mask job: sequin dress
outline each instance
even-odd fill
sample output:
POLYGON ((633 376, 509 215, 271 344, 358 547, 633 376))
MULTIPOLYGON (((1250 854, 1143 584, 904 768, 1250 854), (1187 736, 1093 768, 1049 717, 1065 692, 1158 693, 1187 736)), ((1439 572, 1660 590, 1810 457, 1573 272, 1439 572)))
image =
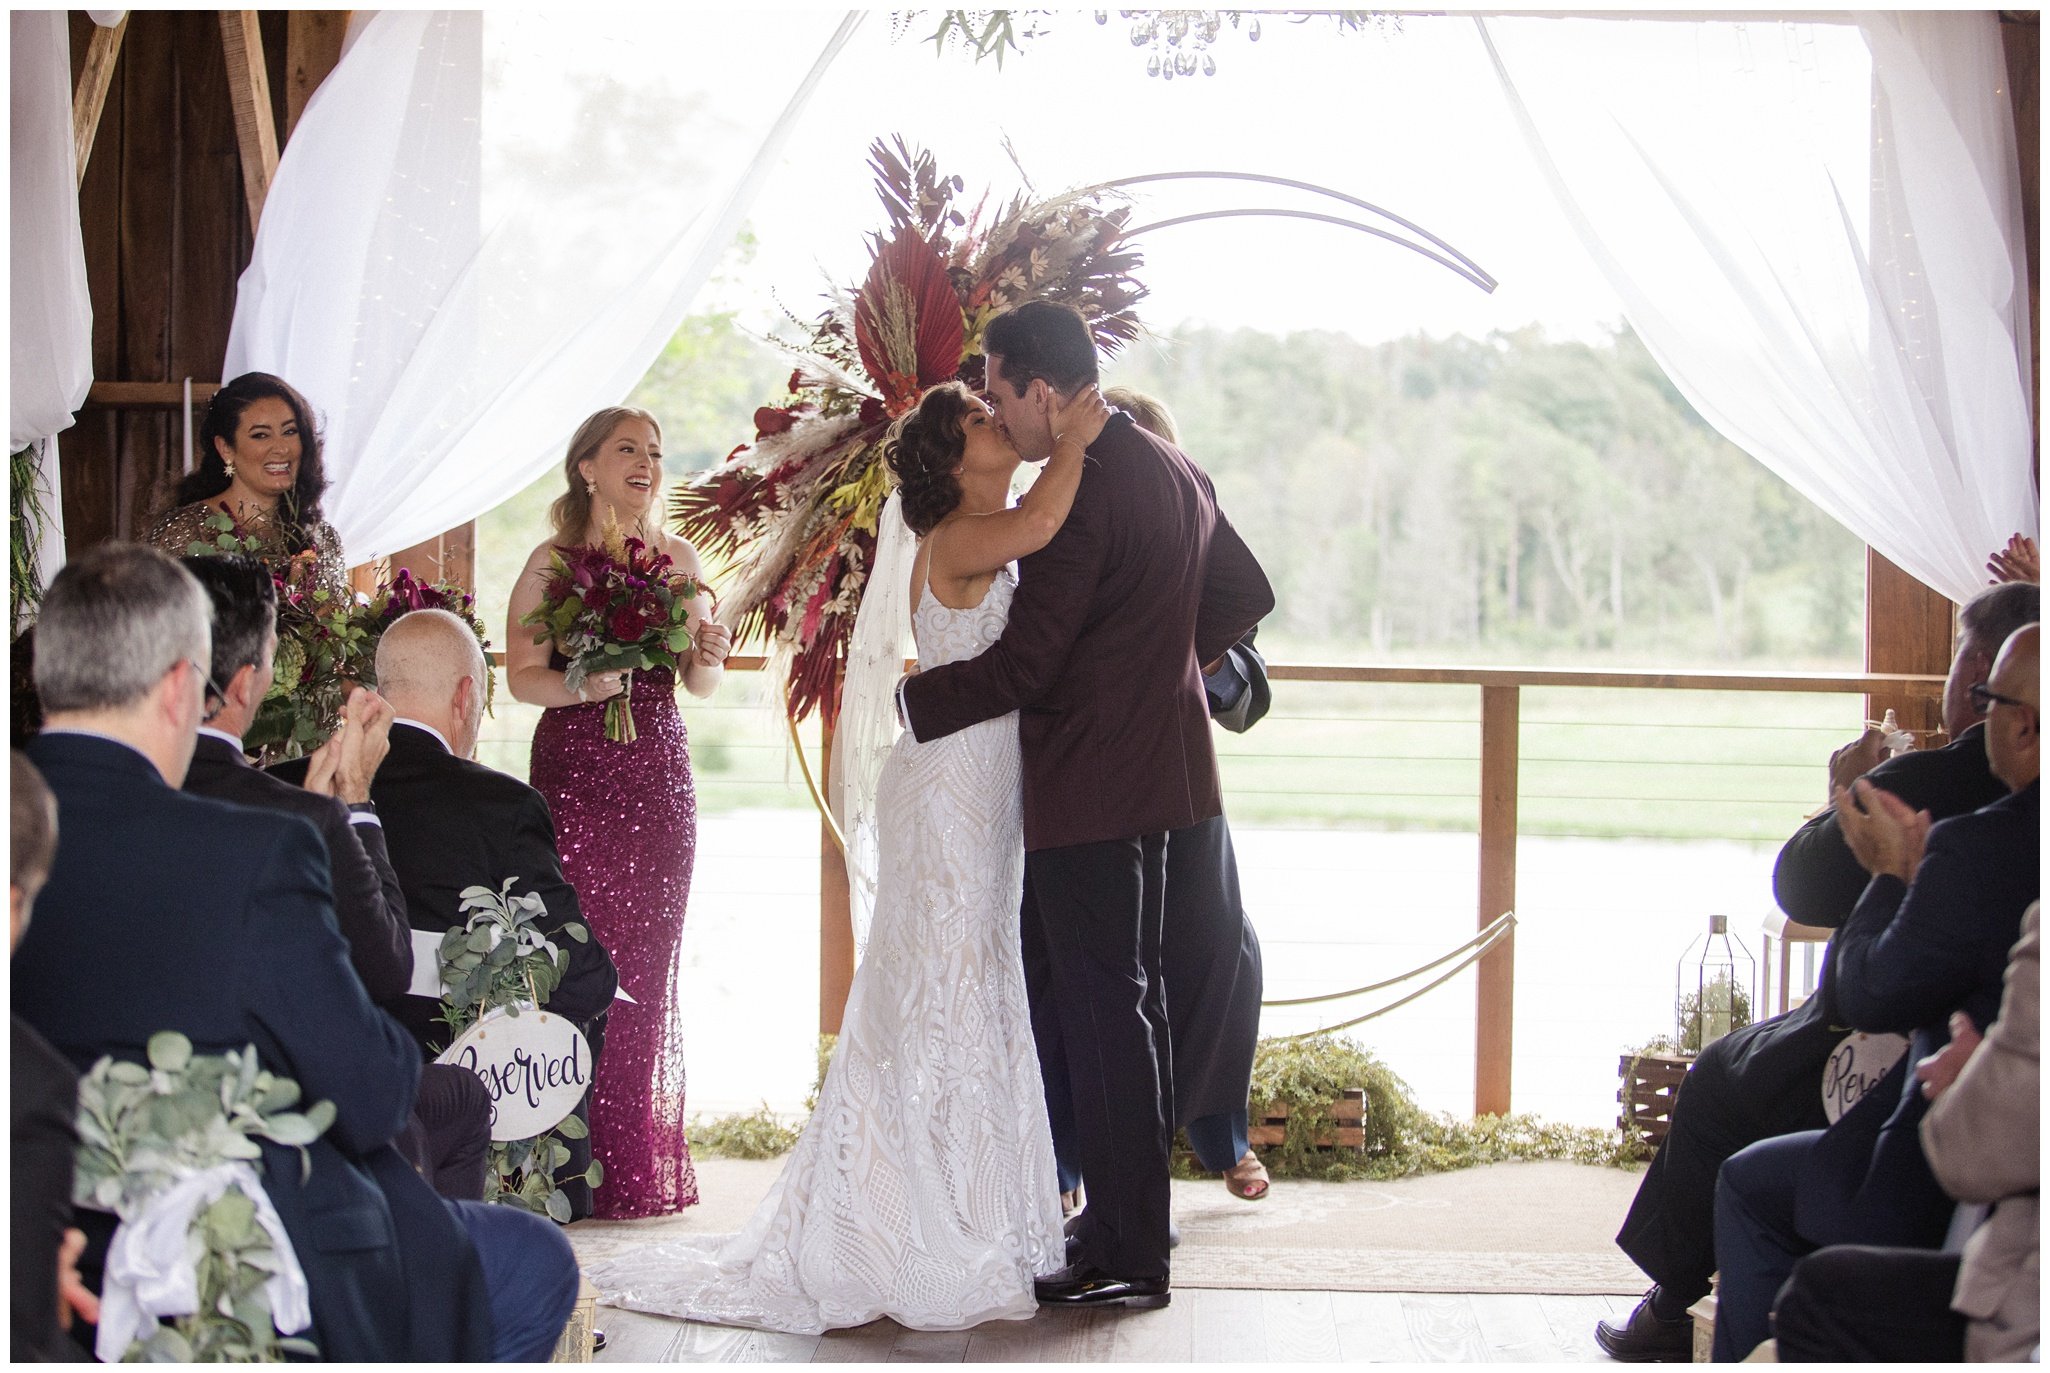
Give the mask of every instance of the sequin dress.
MULTIPOLYGON (((960 1330, 994 1319, 1029 1319, 1036 1311, 1032 1279, 1064 1265, 1065 1249, 1051 1141, 1028 1009, 1018 934, 1023 868, 1021 765, 1014 712, 925 744, 901 736, 883 767, 876 801, 882 859, 869 942, 850 989, 840 1036, 814 1112, 777 1182, 740 1233, 646 1244, 597 1265, 588 1274, 609 1304, 709 1321, 804 1333, 859 1325, 884 1315, 917 1330, 960 1330)), ((926 595, 912 616, 923 666, 975 656, 997 638, 1006 622, 1014 584, 1005 572, 975 609, 954 611, 926 595)))
POLYGON ((635 1000, 614 1002, 604 1034, 590 1106, 591 1145, 605 1175, 593 1198, 597 1218, 629 1218, 670 1214, 699 1201, 684 1125, 685 1079, 678 984, 680 944, 693 866, 698 817, 686 733, 676 702, 674 674, 666 668, 634 673, 630 692, 638 737, 629 745, 604 738, 602 702, 544 710, 532 740, 530 782, 550 804, 566 878, 576 890, 586 924, 616 963, 621 989, 635 1000))
MULTIPOLYGON (((241 528, 241 538, 256 543, 255 554, 276 572, 281 572, 297 557, 312 553, 311 586, 329 593, 331 604, 345 603, 349 597, 348 563, 333 527, 317 519, 295 530, 266 512, 249 518, 241 528)), ((177 557, 190 556, 195 543, 211 545, 218 535, 206 525, 209 518, 223 512, 211 500, 192 503, 169 510, 154 522, 142 541, 177 557)))

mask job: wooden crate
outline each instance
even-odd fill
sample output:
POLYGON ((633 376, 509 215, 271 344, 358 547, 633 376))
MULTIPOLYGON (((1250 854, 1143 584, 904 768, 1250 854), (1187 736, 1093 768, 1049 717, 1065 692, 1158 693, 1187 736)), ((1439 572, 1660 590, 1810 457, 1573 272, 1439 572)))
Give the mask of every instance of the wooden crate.
POLYGON ((1674 1099, 1694 1060, 1691 1056, 1656 1054, 1625 1055, 1619 1059, 1619 1074, 1622 1080, 1616 1099, 1625 1105, 1617 1123, 1627 1141, 1634 1138, 1641 1139, 1655 1149, 1662 1144, 1670 1127, 1674 1099))
MULTIPOLYGON (((1348 1088, 1332 1104, 1330 1115, 1332 1124, 1317 1137, 1316 1146, 1321 1149, 1365 1150, 1366 1097, 1362 1088, 1348 1088)), ((1248 1142, 1255 1147, 1278 1147, 1284 1140, 1289 1116, 1287 1105, 1257 1106, 1249 1127, 1248 1142)))

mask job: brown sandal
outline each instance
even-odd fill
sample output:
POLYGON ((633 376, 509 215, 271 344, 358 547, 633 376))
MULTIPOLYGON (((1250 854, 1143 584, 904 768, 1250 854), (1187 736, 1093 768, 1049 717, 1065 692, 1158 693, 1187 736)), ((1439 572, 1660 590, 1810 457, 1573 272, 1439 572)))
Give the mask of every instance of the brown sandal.
POLYGON ((1270 1189, 1270 1179, 1266 1169, 1252 1150, 1248 1149, 1236 1165, 1222 1174, 1227 1189, 1234 1197, 1251 1202, 1263 1201, 1270 1189))

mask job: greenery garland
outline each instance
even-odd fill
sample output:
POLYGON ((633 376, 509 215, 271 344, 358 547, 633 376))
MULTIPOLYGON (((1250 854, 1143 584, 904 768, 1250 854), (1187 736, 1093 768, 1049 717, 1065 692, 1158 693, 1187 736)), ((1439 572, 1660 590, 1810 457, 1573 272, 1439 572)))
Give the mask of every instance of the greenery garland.
MULTIPOLYGON (((256 1137, 300 1149, 305 1171, 312 1165, 304 1149, 331 1126, 337 1109, 327 1100, 297 1112, 301 1091, 296 1082, 261 1069, 255 1046, 217 1056, 195 1055, 188 1037, 168 1030, 151 1037, 146 1048, 148 1066, 102 1057, 80 1082, 74 1203, 134 1220, 151 1199, 182 1178, 231 1162, 253 1163, 262 1157, 256 1137)), ((197 1309, 131 1344, 122 1361, 171 1362, 282 1362, 288 1355, 318 1358, 318 1349, 310 1341, 277 1335, 265 1286, 280 1263, 269 1234, 257 1221, 253 1201, 233 1187, 194 1218, 191 1234, 197 1273, 197 1309)))
MULTIPOLYGON (((1328 1035, 1299 1040, 1264 1038, 1256 1048, 1251 1094, 1257 1116, 1286 1108, 1288 1122, 1284 1143, 1258 1151, 1271 1176, 1331 1181, 1391 1179, 1515 1160, 1559 1160, 1598 1166, 1627 1166, 1648 1156, 1640 1143, 1618 1139, 1617 1131, 1548 1123, 1528 1114, 1459 1119, 1448 1113, 1423 1111, 1409 1086, 1374 1054, 1349 1038, 1328 1035), (1344 1090, 1361 1087, 1366 1095, 1365 1147, 1361 1150, 1319 1148, 1316 1140, 1332 1126, 1331 1107, 1344 1090)), ((691 1124, 694 1147, 711 1156, 757 1159, 777 1156, 794 1147, 803 1124, 784 1125, 765 1103, 754 1112, 691 1124)), ((1215 1176, 1199 1168, 1180 1134, 1173 1155, 1173 1174, 1186 1180, 1215 1176)), ((805 1109, 814 1110, 835 1037, 820 1037, 819 1075, 805 1109)))
POLYGON ((41 543, 49 524, 49 514, 43 500, 40 469, 42 440, 15 450, 10 457, 10 639, 39 608, 43 587, 39 555, 41 543))
MULTIPOLYGON (((452 1041, 490 1012, 503 1009, 510 1017, 545 1005, 567 970, 568 956, 537 925, 547 910, 539 894, 512 895, 515 878, 507 878, 497 892, 479 885, 460 892, 460 908, 467 918, 444 934, 438 953, 444 997, 441 1021, 449 1026, 452 1041)), ((523 1140, 491 1142, 487 1158, 495 1186, 487 1187, 487 1201, 515 1205, 565 1224, 572 1218, 572 1208, 555 1175, 572 1160, 567 1141, 587 1138, 589 1126, 573 1113, 549 1130, 523 1140)), ((594 1158, 581 1177, 594 1189, 603 1184, 603 1164, 594 1158)), ((568 922, 561 933, 581 944, 589 941, 588 929, 578 922, 568 922)))

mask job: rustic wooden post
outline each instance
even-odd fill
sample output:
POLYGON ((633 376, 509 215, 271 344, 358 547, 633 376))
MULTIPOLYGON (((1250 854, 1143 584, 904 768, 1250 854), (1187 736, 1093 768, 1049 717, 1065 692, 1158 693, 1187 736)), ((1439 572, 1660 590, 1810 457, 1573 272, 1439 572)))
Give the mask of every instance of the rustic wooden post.
POLYGON ((470 592, 475 592, 476 521, 472 520, 406 549, 394 552, 384 560, 393 572, 401 568, 408 569, 418 580, 451 582, 470 592))
POLYGON ((242 168, 245 195, 252 233, 257 229, 265 200, 278 163, 278 141, 273 118, 268 75, 259 24, 259 11, 222 11, 220 17, 222 41, 242 168))
MULTIPOLYGON (((820 821, 819 915, 820 921, 819 984, 819 1033, 838 1035, 855 968, 855 947, 851 919, 851 894, 845 859, 825 818, 820 821)), ((821 714, 820 795, 830 797, 834 729, 821 714)))
MULTIPOLYGON (((1865 669, 1874 673, 1946 674, 1950 663, 1955 608, 1950 601, 1868 547, 1865 628, 1865 669)), ((1925 732, 1942 727, 1940 697, 1903 692, 1869 693, 1866 698, 1867 718, 1878 722, 1891 707, 1900 726, 1925 732)))
POLYGON ((288 141, 311 95, 338 63, 351 11, 295 10, 288 12, 285 75, 285 137, 288 141))
MULTIPOLYGON (((1478 897, 1477 928, 1485 928, 1516 906, 1516 867, 1520 690, 1516 685, 1482 686, 1478 897)), ((1477 965, 1475 1113, 1503 1115, 1510 1113, 1513 1036, 1514 932, 1513 928, 1477 965)))
POLYGON ((119 22, 111 28, 95 26, 74 95, 73 124, 77 181, 82 186, 128 22, 128 14, 124 12, 119 22))

